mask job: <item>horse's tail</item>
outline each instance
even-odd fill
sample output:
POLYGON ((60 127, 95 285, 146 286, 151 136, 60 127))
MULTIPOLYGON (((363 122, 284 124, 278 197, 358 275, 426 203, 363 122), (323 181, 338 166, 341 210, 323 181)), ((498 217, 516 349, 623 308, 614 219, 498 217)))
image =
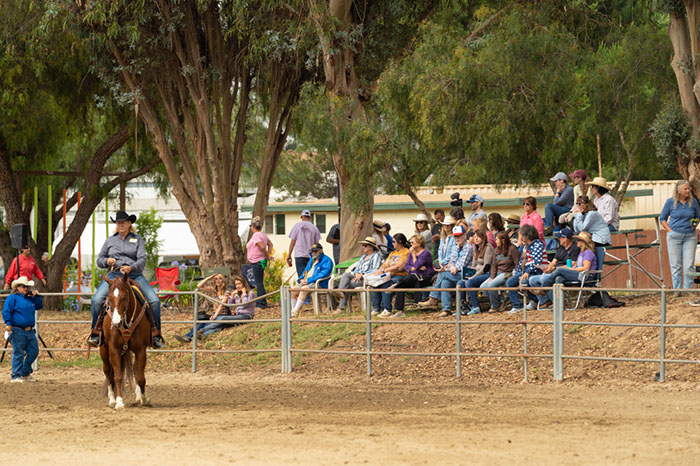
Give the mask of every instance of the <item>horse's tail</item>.
POLYGON ((128 385, 129 388, 133 388, 135 381, 133 367, 133 359, 130 351, 125 351, 122 357, 122 372, 123 376, 122 381, 122 389, 124 388, 124 384, 128 385))

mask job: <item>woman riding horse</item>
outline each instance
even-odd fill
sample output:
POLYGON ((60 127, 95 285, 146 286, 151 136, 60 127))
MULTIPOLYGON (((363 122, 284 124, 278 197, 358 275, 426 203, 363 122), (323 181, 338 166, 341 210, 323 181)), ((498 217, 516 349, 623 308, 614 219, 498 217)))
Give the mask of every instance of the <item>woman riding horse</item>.
MULTIPOLYGON (((144 297, 148 301, 152 314, 148 318, 156 325, 157 333, 153 338, 153 346, 158 349, 165 347, 160 330, 160 299, 142 274, 146 261, 146 252, 143 238, 136 233, 132 225, 136 220, 136 215, 129 215, 124 211, 118 211, 112 222, 116 223, 116 232, 105 241, 97 260, 97 265, 102 268, 111 267, 108 276, 111 281, 116 277, 126 274, 138 284, 144 297)), ((92 332, 88 340, 89 345, 99 346, 101 325, 97 325, 109 288, 107 281, 103 280, 94 294, 91 302, 92 322, 92 332)))

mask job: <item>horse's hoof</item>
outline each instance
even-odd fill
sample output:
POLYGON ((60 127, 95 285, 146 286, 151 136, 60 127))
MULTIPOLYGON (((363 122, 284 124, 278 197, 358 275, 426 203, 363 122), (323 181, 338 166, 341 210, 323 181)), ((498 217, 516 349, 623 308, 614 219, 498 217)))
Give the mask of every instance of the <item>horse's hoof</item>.
POLYGON ((144 396, 139 402, 140 406, 150 406, 150 399, 144 396))
POLYGON ((125 406, 121 397, 118 397, 116 402, 115 409, 116 410, 120 410, 125 408, 125 406))
POLYGON ((114 408, 116 404, 116 400, 110 400, 108 404, 110 408, 114 408))

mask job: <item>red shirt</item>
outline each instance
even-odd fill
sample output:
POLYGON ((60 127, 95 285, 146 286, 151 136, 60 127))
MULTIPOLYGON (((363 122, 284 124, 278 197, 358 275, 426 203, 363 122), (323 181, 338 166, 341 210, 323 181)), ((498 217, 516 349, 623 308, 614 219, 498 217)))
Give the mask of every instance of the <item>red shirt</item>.
POLYGON ((19 277, 17 274, 16 268, 17 258, 14 258, 5 276, 5 282, 10 285, 12 281, 17 279, 21 276, 24 276, 31 280, 33 275, 41 280, 45 278, 45 276, 39 268, 32 256, 23 257, 23 255, 19 255, 20 266, 19 269, 19 277))
POLYGON ((530 225, 534 226, 537 230, 539 234, 539 239, 544 242, 544 223, 539 213, 536 210, 529 214, 530 215, 526 214, 521 217, 520 228, 526 225, 530 225))

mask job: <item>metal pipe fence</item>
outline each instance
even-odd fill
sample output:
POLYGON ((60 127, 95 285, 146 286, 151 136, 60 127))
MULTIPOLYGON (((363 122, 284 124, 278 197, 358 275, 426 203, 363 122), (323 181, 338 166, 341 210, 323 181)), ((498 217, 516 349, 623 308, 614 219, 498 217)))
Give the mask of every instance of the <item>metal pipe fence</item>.
MULTIPOLYGON (((279 318, 240 321, 246 324, 280 323, 280 346, 262 349, 204 349, 199 346, 197 326, 218 321, 197 319, 202 300, 235 308, 245 303, 227 304, 206 295, 197 290, 158 293, 162 295, 192 295, 192 320, 162 320, 163 325, 191 324, 193 329, 191 349, 176 349, 148 350, 153 353, 192 353, 192 371, 196 373, 199 354, 245 354, 280 353, 281 373, 291 373, 293 369, 293 353, 359 355, 366 357, 366 372, 369 377, 373 372, 373 356, 397 356, 454 357, 456 377, 462 377, 462 366, 465 360, 471 358, 521 358, 523 362, 523 380, 528 381, 529 372, 528 363, 530 359, 552 360, 554 381, 564 380, 564 360, 608 361, 640 363, 653 363, 659 365, 659 381, 666 381, 666 364, 700 364, 700 360, 688 359, 670 359, 666 357, 667 329, 700 329, 700 323, 682 324, 667 323, 667 310, 668 294, 672 292, 696 293, 700 290, 638 289, 634 292, 655 292, 660 294, 660 310, 658 323, 588 321, 564 318, 565 293, 579 293, 581 288, 565 288, 559 283, 550 288, 528 288, 528 290, 553 290, 552 319, 528 319, 528 310, 524 308, 521 320, 465 320, 461 314, 462 306, 459 297, 461 292, 472 291, 509 291, 517 288, 459 288, 431 289, 431 291, 447 291, 457 293, 455 319, 443 320, 374 320, 371 311, 371 295, 386 290, 369 288, 349 289, 334 289, 333 292, 353 293, 364 296, 366 307, 363 319, 291 318, 291 288, 285 285, 279 290, 254 300, 279 294, 281 307, 279 318), (565 329, 572 326, 650 328, 659 330, 659 358, 608 356, 593 356, 565 353, 565 329), (455 325, 455 352, 410 352, 378 351, 373 348, 373 325, 455 325), (348 324, 365 326, 366 348, 354 351, 323 349, 295 348, 293 340, 293 326, 304 324, 348 324), (462 348, 463 327, 484 326, 521 326, 523 331, 522 352, 464 352, 462 348), (533 353, 528 350, 528 329, 534 326, 552 326, 551 352, 533 353)), ((41 320, 37 318, 37 333, 39 324, 71 324, 90 325, 90 320, 41 320)), ((40 348, 41 351, 70 352, 82 352, 87 348, 40 348)), ((586 291, 602 291, 631 293, 627 288, 591 288, 586 291)), ((90 293, 42 293, 42 296, 90 296, 90 293)), ((414 289, 394 289, 391 291, 422 292, 426 288, 414 289)), ((310 289, 310 293, 329 293, 327 289, 310 289)), ((5 347, 0 352, 12 351, 5 347)))

